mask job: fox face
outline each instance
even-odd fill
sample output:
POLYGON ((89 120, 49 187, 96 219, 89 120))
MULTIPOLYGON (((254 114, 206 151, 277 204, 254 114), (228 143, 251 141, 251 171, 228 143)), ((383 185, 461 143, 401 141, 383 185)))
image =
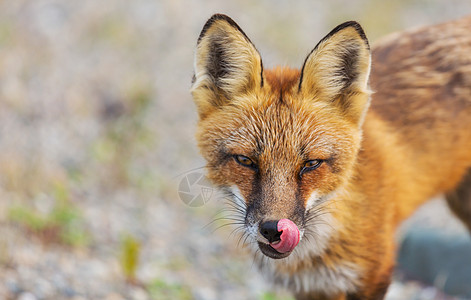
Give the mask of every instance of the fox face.
POLYGON ((199 115, 197 134, 198 145, 207 163, 208 178, 228 193, 233 199, 239 221, 243 224, 245 237, 253 247, 274 260, 290 256, 300 257, 307 253, 320 255, 325 248, 336 226, 336 210, 340 208, 334 197, 343 191, 354 171, 361 140, 363 119, 369 104, 368 78, 370 66, 370 52, 368 42, 361 27, 356 22, 348 22, 338 26, 318 43, 307 57, 301 69, 277 68, 270 70, 264 70, 260 55, 250 40, 235 22, 225 15, 214 15, 205 25, 198 39, 195 60, 195 73, 191 90, 199 115))

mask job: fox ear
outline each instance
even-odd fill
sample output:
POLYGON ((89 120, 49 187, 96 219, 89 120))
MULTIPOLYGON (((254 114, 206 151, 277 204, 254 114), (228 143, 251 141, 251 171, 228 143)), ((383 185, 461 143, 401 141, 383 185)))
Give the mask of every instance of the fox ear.
POLYGON ((365 113, 369 104, 369 99, 368 80, 371 61, 369 44, 364 32, 360 25, 355 22, 351 21, 339 25, 320 41, 307 57, 302 68, 299 84, 299 89, 307 99, 314 99, 333 103, 339 107, 345 115, 352 121, 361 125, 365 113))
POLYGON ((209 19, 204 26, 198 40, 194 64, 195 72, 191 91, 201 119, 215 109, 228 103, 239 95, 243 95, 263 86, 263 68, 261 59, 259 54, 255 47, 250 40, 235 22, 226 15, 216 14, 209 19))

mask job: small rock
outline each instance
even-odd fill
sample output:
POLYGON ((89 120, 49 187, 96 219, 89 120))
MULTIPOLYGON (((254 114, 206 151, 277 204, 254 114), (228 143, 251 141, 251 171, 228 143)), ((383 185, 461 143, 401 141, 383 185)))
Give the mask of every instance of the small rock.
POLYGON ((69 298, 76 296, 77 292, 71 287, 67 287, 69 286, 65 287, 64 287, 61 292, 64 293, 62 294, 69 298))
POLYGON ((136 300, 148 300, 149 298, 147 294, 142 288, 136 287, 137 288, 133 288, 130 292, 131 299, 136 300))
POLYGON ((216 294, 211 288, 207 287, 202 287, 194 290, 194 294, 193 295, 196 300, 215 300, 217 299, 217 295, 216 294))
POLYGON ((112 294, 108 294, 105 299, 108 300, 124 300, 124 297, 119 294, 115 293, 110 293, 112 294))
POLYGON ((21 300, 37 300, 36 296, 31 293, 27 292, 20 294, 18 298, 16 299, 21 300))
POLYGON ((9 279, 6 283, 6 286, 9 292, 15 295, 20 294, 23 290, 17 283, 17 282, 10 280, 9 279))

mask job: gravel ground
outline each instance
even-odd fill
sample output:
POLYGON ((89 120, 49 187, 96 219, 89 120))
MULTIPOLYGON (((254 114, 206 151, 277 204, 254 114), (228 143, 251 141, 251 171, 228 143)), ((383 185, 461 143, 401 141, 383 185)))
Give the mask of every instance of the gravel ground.
MULTIPOLYGON (((193 51, 198 34, 206 19, 214 12, 226 12, 236 19, 259 48, 268 68, 276 63, 299 65, 318 39, 339 23, 348 19, 360 20, 373 41, 386 33, 403 28, 438 22, 471 13, 471 3, 466 0, 440 1, 345 1, 300 1, 296 5, 265 0, 255 3, 247 0, 239 2, 147 0, 132 1, 114 0, 106 1, 15 0, 0 2, 0 299, 205 299, 289 299, 288 294, 269 285, 256 270, 248 253, 238 247, 237 239, 218 217, 224 201, 215 193, 203 207, 190 207, 180 200, 178 190, 182 178, 204 165, 192 139, 197 117, 188 91, 192 74, 193 51)), ((395 281, 387 299, 448 299, 433 288, 414 283, 395 281)), ((436 200, 408 226, 425 223, 458 232, 463 229, 444 214, 443 202, 436 200)))

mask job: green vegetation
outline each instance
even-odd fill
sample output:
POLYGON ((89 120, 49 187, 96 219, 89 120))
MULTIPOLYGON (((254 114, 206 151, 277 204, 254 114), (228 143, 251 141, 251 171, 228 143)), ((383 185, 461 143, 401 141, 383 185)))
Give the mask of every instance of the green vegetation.
POLYGON ((172 284, 168 283, 161 279, 157 279, 152 282, 147 286, 151 299, 158 300, 172 300, 176 299, 183 300, 189 300, 194 299, 189 288, 185 286, 178 284, 172 284))
POLYGON ((50 243, 56 243, 74 246, 84 246, 88 244, 90 240, 90 236, 85 229, 85 221, 81 213, 73 204, 69 198, 69 191, 64 185, 57 185, 53 191, 54 205, 52 209, 46 213, 40 212, 30 206, 20 205, 11 206, 8 213, 9 220, 24 227, 30 232, 38 236, 43 242, 50 243))
POLYGON ((126 235, 122 240, 121 245, 121 249, 120 262, 122 269, 124 275, 127 282, 132 283, 136 283, 136 273, 139 261, 139 257, 141 248, 141 244, 136 238, 131 235, 126 235))
POLYGON ((92 145, 92 153, 94 158, 102 167, 106 173, 106 182, 102 183, 106 186, 113 185, 111 188, 118 186, 122 187, 130 184, 141 187, 149 184, 149 179, 145 177, 150 175, 146 165, 139 164, 139 159, 147 154, 147 148, 153 145, 154 137, 146 122, 152 100, 152 91, 150 86, 143 83, 137 82, 130 85, 123 93, 123 99, 115 99, 109 108, 105 108, 103 128, 104 132, 96 142, 92 145))
POLYGON ((11 262, 11 258, 8 247, 6 241, 0 240, 0 267, 9 266, 11 262))
POLYGON ((293 300, 293 298, 292 297, 284 296, 278 296, 274 293, 270 292, 265 292, 265 293, 261 295, 260 300, 293 300))

